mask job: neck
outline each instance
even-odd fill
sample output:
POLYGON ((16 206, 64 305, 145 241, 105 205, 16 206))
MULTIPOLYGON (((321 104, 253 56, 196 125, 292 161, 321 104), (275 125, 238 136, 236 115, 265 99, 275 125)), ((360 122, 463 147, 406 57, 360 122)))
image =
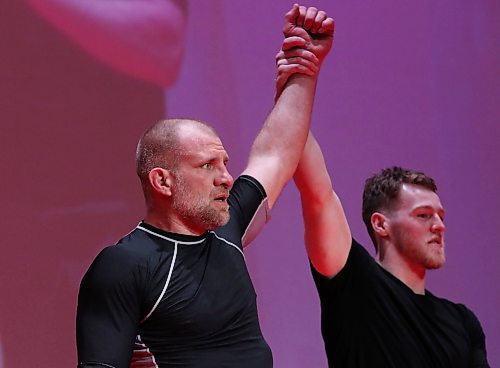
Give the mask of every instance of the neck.
POLYGON ((425 295, 425 268, 415 266, 406 262, 405 260, 398 257, 391 257, 381 252, 376 254, 376 261, 386 270, 402 282, 416 294, 425 295))
POLYGON ((160 229, 165 231, 179 234, 188 235, 198 236, 203 234, 207 231, 204 229, 197 229, 187 226, 187 224, 176 216, 172 214, 167 211, 163 211, 160 213, 150 210, 144 219, 144 223, 145 222, 160 229))

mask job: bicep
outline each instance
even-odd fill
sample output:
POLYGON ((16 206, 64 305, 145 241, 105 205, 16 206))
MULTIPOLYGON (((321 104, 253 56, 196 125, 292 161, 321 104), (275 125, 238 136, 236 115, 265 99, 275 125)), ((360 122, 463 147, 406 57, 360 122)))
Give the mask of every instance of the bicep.
POLYGON ((269 154, 270 155, 255 156, 250 158, 248 165, 242 174, 250 176, 256 179, 263 187, 267 195, 269 209, 272 209, 285 185, 290 179, 290 174, 291 170, 288 168, 289 162, 287 163, 281 156, 269 154))
POLYGON ((488 368, 489 366, 487 359, 487 354, 486 350, 485 337, 482 327, 478 319, 474 314, 474 313, 466 308, 466 324, 468 331, 471 343, 470 367, 477 368, 488 368))
POLYGON ((352 241, 351 233, 340 201, 333 189, 321 202, 316 204, 309 202, 307 198, 302 198, 306 248, 310 260, 315 269, 321 274, 326 277, 334 277, 344 266, 348 257, 352 241))
POLYGON ((140 309, 137 292, 127 279, 122 279, 119 274, 115 277, 115 273, 103 269, 102 265, 93 265, 82 281, 78 297, 77 318, 77 344, 79 364, 96 363, 108 364, 114 367, 125 367, 129 366, 140 316, 140 309))
POLYGON ((239 244, 241 242, 242 248, 248 245, 260 232, 269 219, 270 215, 266 191, 261 183, 255 177, 247 175, 242 175, 236 181, 233 187, 229 198, 230 208, 230 220, 225 226, 218 229, 218 233, 239 244))
POLYGON ((77 318, 77 340, 78 358, 79 364, 83 365, 91 363, 96 363, 107 364, 114 367, 128 367, 132 356, 133 346, 135 335, 136 326, 131 320, 121 320, 114 318, 110 310, 102 308, 101 312, 94 309, 86 304, 78 307, 77 318))

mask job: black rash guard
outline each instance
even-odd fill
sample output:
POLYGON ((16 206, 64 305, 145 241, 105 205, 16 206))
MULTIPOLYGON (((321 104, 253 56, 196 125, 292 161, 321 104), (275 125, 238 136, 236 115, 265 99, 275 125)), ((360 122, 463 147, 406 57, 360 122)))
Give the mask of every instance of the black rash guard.
POLYGON ((261 332, 257 314, 256 295, 244 260, 243 247, 255 234, 255 224, 263 225, 267 217, 267 203, 264 188, 253 178, 243 175, 234 184, 229 198, 230 218, 228 224, 201 236, 193 236, 168 233, 143 222, 115 245, 106 248, 98 255, 83 278, 79 293, 77 317, 77 342, 79 366, 84 367, 225 367, 272 368, 272 354, 261 332))

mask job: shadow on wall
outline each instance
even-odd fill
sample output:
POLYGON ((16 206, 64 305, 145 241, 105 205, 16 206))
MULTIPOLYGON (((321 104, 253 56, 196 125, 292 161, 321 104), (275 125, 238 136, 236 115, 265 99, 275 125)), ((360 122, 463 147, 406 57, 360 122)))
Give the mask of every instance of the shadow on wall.
MULTIPOLYGON (((107 28, 126 23, 103 5, 94 14, 91 5, 82 9, 55 9, 54 2, 33 2, 39 13, 24 2, 16 1, 4 6, 0 16, 0 41, 2 56, 0 63, 0 102, 0 119, 2 126, 0 171, 5 174, 0 195, 3 210, 0 215, 3 252, 0 262, 0 294, 4 296, 0 305, 0 329, 2 336, 2 366, 54 366, 54 356, 59 367, 74 366, 76 361, 75 334, 74 330, 77 292, 80 278, 98 251, 128 232, 142 216, 143 208, 139 185, 134 172, 135 147, 142 132, 165 114, 163 85, 167 83, 167 76, 153 85, 151 73, 141 78, 133 78, 125 74, 137 75, 136 69, 122 74, 126 66, 115 64, 97 51, 87 49, 82 35, 75 34, 71 26, 78 26, 81 33, 88 31, 95 40, 104 41, 112 32, 107 28), (91 15, 99 15, 97 23, 92 23, 91 15), (70 24, 60 20, 71 19, 70 24)), ((176 23, 168 20, 174 15, 182 16, 183 9, 171 12, 177 1, 165 1, 168 12, 157 11, 155 19, 167 24, 183 24, 183 20, 176 23)), ((128 50, 118 41, 110 43, 108 52, 121 55, 128 50)), ((134 12, 131 31, 140 35, 139 16, 142 8, 134 12)), ((182 52, 172 59, 170 72, 177 73, 182 52)), ((147 65, 153 70, 154 61, 138 60, 141 66, 147 65)), ((141 47, 156 47, 143 40, 141 47)), ((165 43, 159 36, 156 41, 165 43)))

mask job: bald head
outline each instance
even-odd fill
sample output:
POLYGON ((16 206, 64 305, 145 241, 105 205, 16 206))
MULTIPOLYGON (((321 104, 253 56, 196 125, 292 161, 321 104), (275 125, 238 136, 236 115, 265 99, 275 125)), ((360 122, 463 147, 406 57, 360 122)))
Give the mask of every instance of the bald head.
POLYGON ((214 129, 208 125, 200 121, 188 119, 166 119, 158 122, 148 129, 141 138, 138 144, 136 154, 136 171, 143 184, 148 182, 148 174, 153 168, 158 167, 166 169, 170 171, 175 171, 179 159, 182 155, 184 147, 182 138, 192 132, 201 131, 217 135, 214 129))

